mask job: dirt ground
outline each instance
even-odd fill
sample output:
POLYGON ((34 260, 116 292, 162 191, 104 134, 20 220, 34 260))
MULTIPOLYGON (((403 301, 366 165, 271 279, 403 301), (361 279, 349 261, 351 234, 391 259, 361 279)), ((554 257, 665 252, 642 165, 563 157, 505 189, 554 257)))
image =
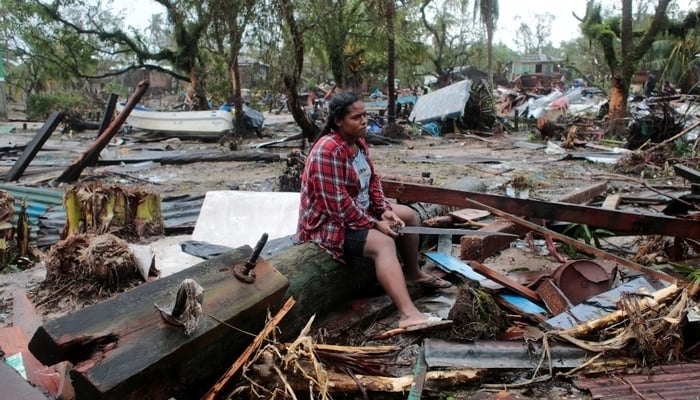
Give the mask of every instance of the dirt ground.
MULTIPOLYGON (((371 146, 371 156, 379 173, 386 176, 432 177, 434 185, 472 190, 478 189, 495 194, 507 194, 509 183, 524 182, 529 199, 555 200, 566 194, 598 182, 608 181, 609 192, 642 193, 646 190, 636 183, 623 179, 617 180, 608 175, 612 170, 611 165, 590 162, 584 159, 567 157, 563 154, 546 154, 546 145, 528 130, 506 134, 500 137, 457 134, 448 134, 441 137, 417 136, 386 146, 371 146)), ((150 186, 164 197, 185 194, 203 194, 211 190, 225 190, 230 189, 268 191, 276 190, 279 176, 285 172, 285 161, 271 163, 255 162, 205 162, 181 165, 142 164, 137 166, 127 164, 97 167, 86 170, 83 176, 104 176, 121 183, 150 186)), ((0 276, 0 326, 11 325, 12 296, 16 288, 30 290, 44 279, 44 265, 40 262, 28 270, 0 276)), ((127 136, 120 136, 105 150, 117 154, 131 154, 142 148, 191 151, 209 149, 225 152, 220 143, 206 143, 173 139, 137 143, 127 136)), ((535 255, 522 248, 512 248, 484 262, 488 265, 497 265, 505 272, 520 270, 547 270, 558 264, 553 257, 546 255, 535 255)), ((588 399, 588 395, 566 385, 550 385, 546 384, 508 392, 514 399, 588 399)), ((266 113, 265 138, 243 141, 241 149, 250 149, 257 144, 298 133, 288 114, 278 116, 266 113)), ((56 132, 45 146, 84 149, 94 136, 94 132, 78 133, 70 137, 56 132)), ((494 392, 472 390, 439 396, 446 399, 470 399, 493 398, 494 392)), ((28 174, 22 181, 44 184, 63 169, 54 167, 53 171, 28 174)), ((682 187, 685 183, 675 176, 659 171, 659 177, 647 177, 651 183, 655 182, 682 187)), ((28 141, 39 128, 38 124, 30 124, 26 133, 17 124, 18 129, 13 139, 17 142, 28 141)), ((292 143, 260 151, 274 152, 285 156, 301 143, 292 143)), ((586 152, 591 151, 582 147, 574 151, 586 152)))

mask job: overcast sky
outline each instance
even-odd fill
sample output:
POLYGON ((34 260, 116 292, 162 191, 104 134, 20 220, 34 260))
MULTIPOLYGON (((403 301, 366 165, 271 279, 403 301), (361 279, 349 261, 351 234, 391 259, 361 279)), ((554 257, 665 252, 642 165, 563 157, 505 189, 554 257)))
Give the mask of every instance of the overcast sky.
MULTIPOLYGON (((585 14, 586 0, 499 0, 499 16, 494 43, 502 42, 515 50, 513 38, 517 29, 516 16, 520 17, 523 21, 534 27, 534 18, 536 14, 551 13, 554 17, 552 24, 551 39, 552 44, 556 46, 561 42, 580 35, 579 22, 572 16, 572 11, 581 17, 585 14)), ((142 27, 146 26, 152 14, 164 11, 162 6, 150 0, 136 2, 132 0, 112 0, 112 6, 117 10, 125 10, 127 17, 127 23, 142 27)), ((675 0, 683 10, 697 5, 698 0, 675 0)), ((620 7, 621 0, 599 0, 605 7, 620 7)))
MULTIPOLYGON (((499 0, 499 16, 494 43, 502 42, 515 50, 513 39, 518 25, 514 22, 517 16, 534 28, 535 14, 551 13, 554 17, 551 28, 551 41, 554 46, 558 46, 561 41, 565 41, 581 35, 578 21, 572 14, 572 10, 578 17, 583 17, 585 13, 587 0, 499 0)), ((697 6, 699 0, 676 0, 676 4, 684 11, 697 6)), ((620 9, 621 0, 599 0, 604 9, 613 8, 620 9)))

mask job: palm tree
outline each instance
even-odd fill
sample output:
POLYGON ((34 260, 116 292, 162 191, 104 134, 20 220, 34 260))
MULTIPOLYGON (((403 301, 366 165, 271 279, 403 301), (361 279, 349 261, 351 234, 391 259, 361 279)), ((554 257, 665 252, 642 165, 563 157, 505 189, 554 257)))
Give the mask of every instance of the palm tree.
POLYGON ((475 0, 474 7, 474 17, 476 17, 477 13, 480 15, 482 21, 486 28, 487 38, 487 60, 489 80, 490 84, 493 85, 493 72, 492 63, 493 37, 496 23, 498 19, 499 13, 498 0, 475 0))

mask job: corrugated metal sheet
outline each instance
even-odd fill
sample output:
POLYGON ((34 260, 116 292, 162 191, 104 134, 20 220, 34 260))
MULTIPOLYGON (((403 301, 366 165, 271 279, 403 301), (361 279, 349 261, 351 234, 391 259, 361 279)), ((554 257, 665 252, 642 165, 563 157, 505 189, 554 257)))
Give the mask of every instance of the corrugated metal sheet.
POLYGON ((472 81, 464 80, 419 97, 415 106, 409 117, 410 120, 420 123, 425 123, 447 119, 454 119, 461 118, 464 113, 465 106, 470 97, 472 81))
MULTIPOLYGON (((479 340, 469 343, 454 342, 437 339, 425 339, 424 344, 426 364, 431 368, 441 367, 452 368, 487 368, 510 369, 522 368, 526 369, 535 368, 539 365, 542 353, 542 349, 539 343, 519 341, 501 341, 479 340)), ((586 351, 575 346, 566 344, 551 343, 549 348, 553 368, 570 368, 577 367, 586 361, 587 355, 586 351)))
MULTIPOLYGON (((18 214, 21 210, 21 200, 26 201, 28 215, 31 227, 31 240, 36 247, 42 248, 50 246, 60 240, 60 234, 64 227, 66 219, 65 210, 62 202, 63 192, 55 189, 30 187, 17 185, 0 184, 0 191, 4 191, 15 197, 15 209, 18 214)), ((161 202, 161 210, 164 222, 166 234, 178 232, 191 232, 194 228, 204 199, 204 195, 186 196, 164 198, 161 202)))
POLYGON ((574 384, 578 389, 591 391, 592 399, 611 400, 637 400, 642 399, 687 400, 700 398, 700 364, 696 363, 665 365, 654 367, 644 373, 634 374, 616 374, 612 376, 590 377, 579 377, 574 380, 574 384))

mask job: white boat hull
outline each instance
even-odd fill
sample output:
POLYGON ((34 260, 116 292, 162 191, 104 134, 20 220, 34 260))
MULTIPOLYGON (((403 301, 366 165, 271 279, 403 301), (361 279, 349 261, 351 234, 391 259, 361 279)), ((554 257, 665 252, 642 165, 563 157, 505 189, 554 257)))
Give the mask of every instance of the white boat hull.
MULTIPOLYGON (((136 108, 131 111, 124 124, 132 128, 157 132, 172 136, 185 136, 209 138, 215 138, 219 137, 225 133, 233 131, 233 120, 232 113, 224 110, 164 112, 136 108)), ((118 113, 124 109, 124 103, 119 103, 116 108, 118 113)))

